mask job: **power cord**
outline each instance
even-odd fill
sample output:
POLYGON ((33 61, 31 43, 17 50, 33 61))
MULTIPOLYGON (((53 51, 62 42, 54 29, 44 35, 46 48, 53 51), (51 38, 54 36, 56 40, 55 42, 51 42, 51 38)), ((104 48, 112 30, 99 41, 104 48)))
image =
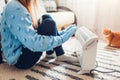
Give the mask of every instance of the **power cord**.
MULTIPOLYGON (((102 73, 110 73, 119 72, 120 74, 120 71, 115 70, 109 71, 101 71, 96 69, 98 66, 99 68, 98 63, 96 60, 96 66, 94 70, 93 68, 90 72, 91 75, 93 75, 93 72, 96 71, 102 73)), ((76 53, 81 51, 74 51, 66 50, 67 52, 71 52, 76 54, 71 56, 73 56, 77 57, 76 53)))
MULTIPOLYGON (((92 69, 90 72, 90 74, 94 74, 92 72, 96 71, 102 73, 110 73, 119 72, 120 74, 120 71, 115 70, 109 71, 101 71, 96 69, 92 69)), ((95 68, 99 67, 98 66, 98 62, 96 60, 96 67, 95 68)))

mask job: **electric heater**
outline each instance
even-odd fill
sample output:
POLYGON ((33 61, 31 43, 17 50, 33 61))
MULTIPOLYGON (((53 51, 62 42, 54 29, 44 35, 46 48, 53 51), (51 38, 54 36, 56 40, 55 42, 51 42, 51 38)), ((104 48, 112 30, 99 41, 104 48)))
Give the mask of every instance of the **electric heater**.
POLYGON ((80 63, 81 69, 79 72, 79 74, 89 73, 91 70, 95 68, 96 60, 96 53, 97 49, 98 37, 91 31, 85 27, 84 26, 79 28, 78 29, 75 35, 77 39, 80 43, 82 48, 80 52, 76 53, 78 54, 78 58, 80 63))

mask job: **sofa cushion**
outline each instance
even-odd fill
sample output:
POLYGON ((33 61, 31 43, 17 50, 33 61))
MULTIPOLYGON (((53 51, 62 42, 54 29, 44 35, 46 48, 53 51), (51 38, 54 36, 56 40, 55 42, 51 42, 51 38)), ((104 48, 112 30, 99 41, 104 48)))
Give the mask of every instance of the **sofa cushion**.
POLYGON ((64 12, 60 12, 48 13, 46 14, 50 14, 56 22, 57 26, 59 30, 63 27, 65 28, 67 26, 73 23, 74 23, 75 17, 74 18, 74 13, 72 12, 66 11, 64 12))
POLYGON ((44 13, 42 14, 46 13, 46 8, 45 10, 44 4, 42 0, 39 0, 39 8, 41 9, 39 9, 41 13, 44 13))
POLYGON ((53 0, 42 0, 45 8, 47 12, 50 12, 57 11, 57 6, 55 1, 53 0))

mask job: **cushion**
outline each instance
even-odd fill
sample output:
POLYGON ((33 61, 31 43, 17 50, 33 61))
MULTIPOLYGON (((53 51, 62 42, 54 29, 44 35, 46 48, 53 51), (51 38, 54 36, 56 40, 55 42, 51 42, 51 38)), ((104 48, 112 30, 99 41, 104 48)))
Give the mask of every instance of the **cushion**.
POLYGON ((45 8, 47 12, 52 12, 57 11, 57 6, 55 0, 42 0, 45 8))
POLYGON ((39 0, 39 8, 41 9, 39 9, 42 14, 46 13, 46 8, 45 10, 44 4, 42 0, 39 0))
POLYGON ((50 14, 56 22, 58 28, 60 31, 63 26, 64 28, 67 27, 69 27, 67 26, 73 23, 74 23, 75 17, 73 12, 65 11, 67 12, 60 12, 48 13, 46 14, 50 14))

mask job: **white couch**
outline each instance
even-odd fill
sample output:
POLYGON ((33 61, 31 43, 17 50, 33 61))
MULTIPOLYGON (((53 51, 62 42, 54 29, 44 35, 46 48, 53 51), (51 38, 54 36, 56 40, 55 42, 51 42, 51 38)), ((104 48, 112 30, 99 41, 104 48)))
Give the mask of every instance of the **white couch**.
POLYGON ((56 22, 58 29, 60 30, 65 28, 71 24, 76 23, 76 21, 75 14, 69 9, 63 6, 57 6, 57 11, 55 12, 47 12, 45 9, 44 4, 43 6, 43 2, 44 1, 40 0, 40 4, 41 6, 40 7, 41 13, 46 14, 50 14, 56 22))
POLYGON ((58 29, 60 30, 65 28, 76 21, 74 21, 75 19, 74 18, 74 14, 71 12, 55 12, 53 13, 49 13, 53 18, 56 22, 58 29))

